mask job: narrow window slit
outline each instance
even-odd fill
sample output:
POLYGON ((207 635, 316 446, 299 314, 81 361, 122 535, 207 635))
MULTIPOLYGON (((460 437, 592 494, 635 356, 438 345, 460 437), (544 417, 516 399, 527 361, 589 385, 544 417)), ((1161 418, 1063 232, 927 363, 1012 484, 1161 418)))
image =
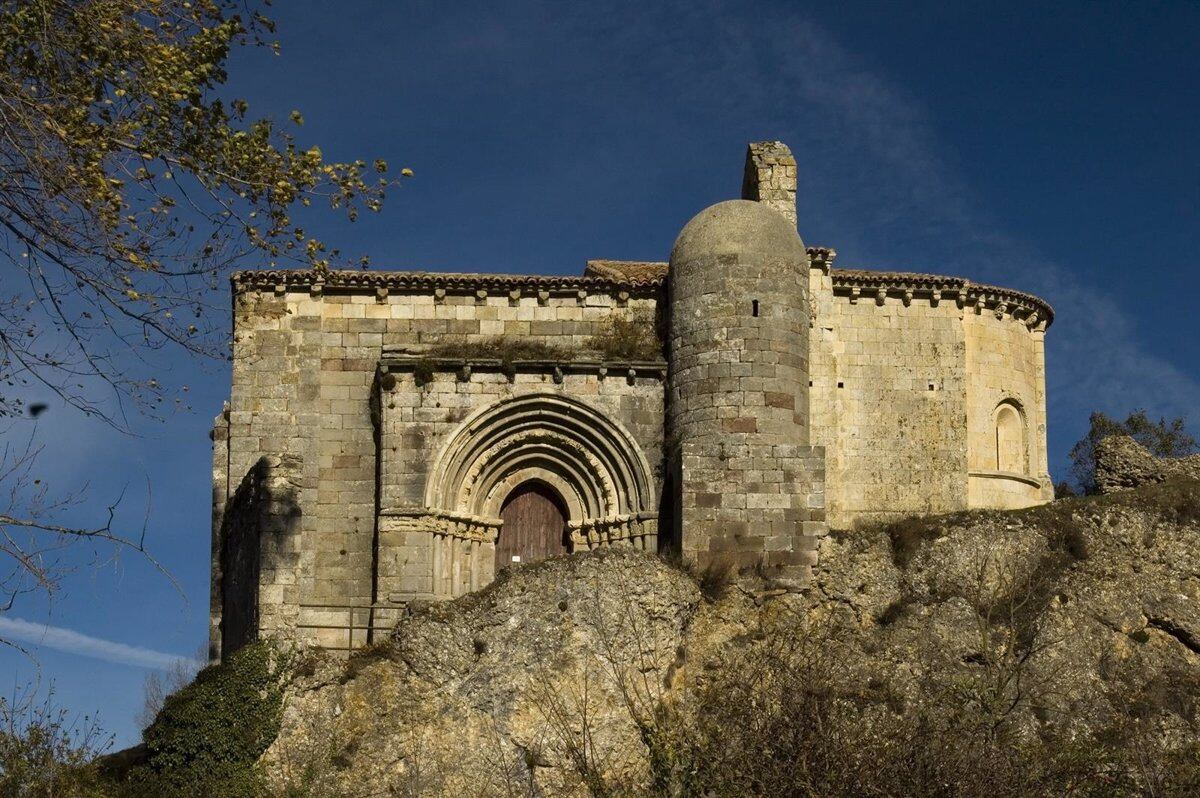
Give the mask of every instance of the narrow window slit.
POLYGON ((752 314, 755 318, 759 316, 759 301, 755 298, 752 302, 752 314))

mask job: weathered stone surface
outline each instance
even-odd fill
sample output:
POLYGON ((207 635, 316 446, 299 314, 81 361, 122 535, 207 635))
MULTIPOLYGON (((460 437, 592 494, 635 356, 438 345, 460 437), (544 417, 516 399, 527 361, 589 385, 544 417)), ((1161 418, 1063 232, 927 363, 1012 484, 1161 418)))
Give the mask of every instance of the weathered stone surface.
POLYGON ((503 779, 535 784, 547 796, 585 794, 555 717, 593 729, 594 755, 608 777, 644 786, 647 752, 633 719, 650 717, 660 702, 684 707, 691 692, 779 623, 793 623, 839 640, 839 676, 844 687, 890 695, 897 708, 928 695, 931 683, 953 692, 991 668, 1022 667, 1016 722, 1031 735, 1051 729, 1082 736, 1129 709, 1127 680, 1168 690, 1161 699, 1138 697, 1138 710, 1165 732, 1186 728, 1187 701, 1170 699, 1169 685, 1200 685, 1200 482, 1175 481, 1110 496, 1068 500, 1028 510, 971 512, 831 535, 821 542, 821 560, 806 596, 769 590, 749 582, 730 589, 716 603, 703 602, 692 579, 645 553, 613 550, 555 560, 510 573, 480 593, 415 612, 398 625, 392 646, 346 663, 320 659, 293 687, 281 735, 267 756, 276 779, 285 779, 289 761, 319 762, 312 752, 328 751, 325 779, 363 791, 407 788, 420 778, 428 795, 453 795, 469 782, 477 795, 504 795, 503 779))
POLYGON ((950 681, 970 674, 984 658, 1002 656, 1006 646, 1031 651, 1023 675, 1026 689, 1038 694, 1040 717, 1028 712, 1025 721, 1031 733, 1046 724, 1085 730, 1120 708, 1114 701, 1130 696, 1121 679, 1150 684, 1157 679, 1200 680, 1200 579, 1193 565, 1200 557, 1200 481, 1169 482, 1107 497, 1065 500, 1023 511, 972 512, 860 531, 824 541, 816 583, 820 597, 813 609, 820 617, 850 619, 858 628, 849 637, 863 673, 911 696, 916 694, 923 678, 950 681))
POLYGON ((761 567, 782 583, 795 587, 807 583, 820 522, 824 521, 825 457, 822 449, 809 446, 808 409, 808 255, 793 223, 761 202, 738 200, 718 203, 697 214, 681 231, 674 246, 668 276, 672 312, 670 316, 668 402, 670 429, 680 446, 668 455, 675 460, 677 535, 684 557, 701 564, 725 560, 742 569, 761 567), (730 498, 717 504, 707 498, 714 495, 730 498))
MULTIPOLYGON (((567 508, 569 551, 608 545, 684 549, 689 557, 730 559, 742 567, 766 567, 795 589, 805 584, 825 532, 917 514, 1036 505, 1053 497, 1046 456, 1044 337, 1054 313, 1037 297, 952 276, 833 268, 833 250, 804 247, 796 228, 797 166, 782 142, 757 142, 747 149, 742 198, 701 212, 679 236, 672 264, 592 262, 584 276, 268 270, 234 274, 232 392, 213 432, 213 557, 218 559, 224 511, 241 480, 264 455, 297 457, 295 554, 270 590, 259 593, 258 617, 291 619, 292 629, 259 629, 347 650, 366 642, 365 626, 390 624, 409 601, 460 596, 490 581, 502 522, 496 511, 523 481, 543 481, 567 508), (599 441, 553 429, 561 414, 472 451, 472 461, 455 464, 462 490, 445 491, 447 451, 480 418, 532 393, 575 406, 599 428, 620 431, 599 441), (643 331, 648 348, 595 347, 596 338, 632 327, 643 331), (521 357, 470 356, 497 343, 527 352, 521 357), (291 609, 280 615, 271 604, 282 595, 291 609), (469 354, 443 358, 446 346, 469 354)), ((210 634, 217 652, 225 587, 214 567, 210 634)))
POLYGON ((310 674, 298 679, 287 706, 281 735, 266 757, 278 779, 296 776, 292 762, 319 762, 332 745, 324 778, 359 795, 424 783, 430 795, 492 794, 477 790, 523 773, 557 794, 570 794, 569 757, 557 730, 561 722, 576 723, 583 712, 594 719, 596 744, 616 754, 606 758, 606 769, 637 780, 646 771, 636 728, 623 708, 622 679, 640 696, 657 699, 675 676, 686 634, 702 600, 693 579, 656 557, 629 550, 612 549, 571 556, 503 572, 494 584, 479 593, 417 609, 397 625, 391 644, 346 662, 316 657, 310 674))
POLYGON ((1175 458, 1158 458, 1129 436, 1109 436, 1099 441, 1095 448, 1095 481, 1100 493, 1109 493, 1155 483, 1174 477, 1200 479, 1200 455, 1175 458))

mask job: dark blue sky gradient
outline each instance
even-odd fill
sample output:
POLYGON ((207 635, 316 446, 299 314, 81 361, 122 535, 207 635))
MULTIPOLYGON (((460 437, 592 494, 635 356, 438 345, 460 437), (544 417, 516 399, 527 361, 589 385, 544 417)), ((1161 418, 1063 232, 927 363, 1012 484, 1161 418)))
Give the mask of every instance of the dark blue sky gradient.
MULTIPOLYGON (((837 248, 838 265, 958 274, 1041 294, 1059 311, 1048 337, 1051 463, 1058 477, 1091 409, 1122 413, 1136 407, 1200 420, 1200 337, 1196 333, 1200 204, 1199 3, 984 3, 433 3, 292 1, 275 8, 284 53, 240 52, 232 60, 230 95, 248 98, 252 112, 284 119, 294 107, 306 116, 299 142, 320 144, 328 158, 383 158, 416 174, 389 197, 383 213, 349 225, 335 215, 311 214, 308 227, 350 254, 370 253, 374 267, 577 274, 589 258, 666 259, 679 227, 706 205, 738 194, 745 143, 775 137, 790 144, 800 165, 799 231, 807 243, 837 248)), ((74 517, 91 518, 125 487, 121 523, 140 528, 151 490, 148 538, 182 592, 134 556, 96 569, 85 558, 50 605, 30 598, 9 615, 160 651, 189 655, 206 635, 209 528, 209 425, 229 390, 226 366, 174 357, 167 378, 189 386, 195 412, 137 425, 142 437, 121 436, 58 410, 38 423, 55 486, 89 488, 74 517)), ((99 711, 122 745, 133 741, 143 670, 43 648, 36 651, 42 682, 56 680, 59 700, 78 712, 99 711)), ((3 652, 1 663, 24 681, 37 670, 17 653, 3 652)))

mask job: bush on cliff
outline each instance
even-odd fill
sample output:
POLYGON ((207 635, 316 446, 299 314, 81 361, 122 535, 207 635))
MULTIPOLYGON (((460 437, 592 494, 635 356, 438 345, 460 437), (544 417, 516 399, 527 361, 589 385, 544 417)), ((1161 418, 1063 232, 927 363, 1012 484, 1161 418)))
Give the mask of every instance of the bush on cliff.
POLYGON ((129 768, 120 780, 118 793, 129 798, 190 798, 210 795, 225 798, 255 798, 265 794, 265 784, 255 763, 278 734, 286 677, 292 666, 291 658, 266 642, 258 642, 242 648, 220 664, 203 669, 193 683, 167 698, 160 714, 144 733, 144 750, 141 761, 129 768))

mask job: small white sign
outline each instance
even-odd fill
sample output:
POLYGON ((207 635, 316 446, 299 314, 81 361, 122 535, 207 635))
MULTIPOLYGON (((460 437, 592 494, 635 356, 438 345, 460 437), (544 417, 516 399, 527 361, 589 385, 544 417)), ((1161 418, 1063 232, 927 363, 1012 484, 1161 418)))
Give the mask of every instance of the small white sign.
POLYGON ((511 561, 517 563, 521 562, 521 557, 518 555, 514 555, 511 557, 511 561))

